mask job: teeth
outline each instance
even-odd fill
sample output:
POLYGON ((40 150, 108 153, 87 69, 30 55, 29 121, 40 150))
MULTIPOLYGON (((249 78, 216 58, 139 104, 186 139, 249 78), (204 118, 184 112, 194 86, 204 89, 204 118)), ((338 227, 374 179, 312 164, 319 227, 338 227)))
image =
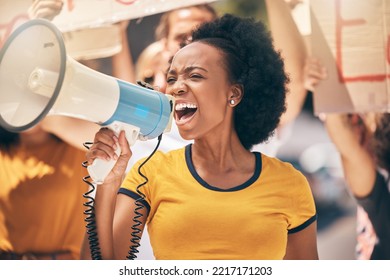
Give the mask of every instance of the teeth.
POLYGON ((175 110, 183 110, 187 108, 193 109, 198 107, 194 104, 180 103, 178 103, 177 105, 176 103, 175 110))

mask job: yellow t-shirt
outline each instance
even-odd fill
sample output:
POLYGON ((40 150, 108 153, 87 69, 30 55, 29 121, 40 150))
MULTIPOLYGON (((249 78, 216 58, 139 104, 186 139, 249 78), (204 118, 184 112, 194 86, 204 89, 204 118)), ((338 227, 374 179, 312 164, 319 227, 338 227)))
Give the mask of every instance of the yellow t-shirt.
POLYGON ((26 149, 20 146, 11 148, 8 153, 0 150, 0 250, 13 251, 17 253, 33 252, 38 253, 46 253, 70 250, 75 259, 79 258, 81 244, 85 232, 84 211, 84 201, 83 194, 88 190, 88 186, 81 180, 88 172, 80 165, 85 159, 84 152, 53 138, 46 145, 32 149, 26 149))
MULTIPOLYGON (((142 172, 148 179, 147 183, 138 189, 145 194, 145 205, 149 210, 147 221, 151 243, 156 259, 283 259, 286 249, 288 235, 303 229, 316 220, 316 210, 310 187, 305 177, 290 164, 256 153, 256 169, 252 177, 242 185, 226 190, 219 189, 209 185, 197 174, 191 159, 191 144, 184 148, 166 153, 158 152, 142 167, 142 172)), ((128 174, 119 192, 137 199, 136 189, 139 184, 146 181, 137 172, 138 163, 128 174)))

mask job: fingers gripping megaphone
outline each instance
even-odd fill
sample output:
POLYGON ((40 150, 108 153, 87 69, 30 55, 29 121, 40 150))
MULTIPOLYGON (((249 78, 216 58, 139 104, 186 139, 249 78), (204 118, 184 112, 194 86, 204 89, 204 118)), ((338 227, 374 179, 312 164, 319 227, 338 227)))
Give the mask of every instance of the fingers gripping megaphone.
MULTIPOLYGON (((173 112, 174 98, 156 91, 120 80, 93 70, 79 63, 67 55, 61 32, 49 21, 41 19, 34 19, 23 24, 16 29, 7 40, 0 52, 0 125, 12 132, 21 132, 35 125, 47 115, 62 115, 87 120, 112 129, 118 134, 120 130, 124 130, 130 146, 137 140, 145 140, 154 138, 170 130, 173 112)), ((88 171, 93 181, 98 184, 103 182, 116 161, 107 161, 96 159, 92 165, 88 166, 88 171)))

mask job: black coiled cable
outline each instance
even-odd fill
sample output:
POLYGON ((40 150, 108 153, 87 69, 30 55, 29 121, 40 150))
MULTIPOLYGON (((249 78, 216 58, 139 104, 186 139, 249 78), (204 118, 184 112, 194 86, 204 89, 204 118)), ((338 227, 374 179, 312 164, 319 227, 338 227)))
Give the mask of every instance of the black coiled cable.
POLYGON ((136 191, 140 197, 137 199, 135 201, 136 208, 133 210, 135 215, 133 219, 134 223, 131 228, 132 229, 131 236, 132 236, 130 240, 132 245, 130 245, 130 249, 126 258, 129 260, 133 260, 137 258, 137 253, 139 253, 138 246, 139 248, 141 238, 140 236, 141 230, 139 227, 143 224, 139 219, 143 216, 141 210, 145 208, 142 202, 145 198, 145 195, 139 189, 148 182, 148 178, 141 172, 141 168, 147 163, 157 150, 161 142, 162 138, 162 134, 158 137, 158 141, 156 146, 150 155, 140 164, 138 168, 138 174, 146 180, 137 186, 136 191))
MULTIPOLYGON (((102 260, 102 256, 100 250, 97 231, 95 230, 97 229, 95 215, 95 211, 94 204, 95 200, 92 194, 95 190, 95 185, 91 181, 90 176, 84 176, 83 181, 91 188, 82 196, 88 200, 83 204, 87 209, 83 212, 87 217, 83 220, 87 223, 86 225, 88 237, 91 256, 92 260, 102 260)), ((90 142, 86 142, 82 144, 88 149, 90 149, 90 145, 94 143, 90 142)), ((86 161, 82 163, 83 167, 87 168, 88 162, 86 161)))

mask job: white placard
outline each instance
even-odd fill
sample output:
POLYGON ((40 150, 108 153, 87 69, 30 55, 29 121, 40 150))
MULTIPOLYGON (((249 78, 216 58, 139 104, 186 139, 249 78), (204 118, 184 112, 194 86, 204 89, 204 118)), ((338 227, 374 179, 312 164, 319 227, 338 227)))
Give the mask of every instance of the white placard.
POLYGON ((389 34, 390 2, 386 0, 310 0, 312 32, 311 37, 313 55, 319 58, 327 68, 329 78, 319 85, 314 96, 314 106, 316 113, 329 112, 367 112, 371 111, 390 112, 389 80, 390 76, 389 70, 390 56, 389 34))
MULTIPOLYGON (((64 0, 64 5, 60 14, 53 19, 53 23, 63 32, 73 31, 83 29, 98 27, 115 23, 124 20, 139 18, 168 11, 174 9, 198 4, 215 2, 217 0, 64 0)), ((22 23, 28 20, 28 16, 27 11, 32 2, 31 0, 0 0, 0 48, 6 39, 14 29, 22 23)))

